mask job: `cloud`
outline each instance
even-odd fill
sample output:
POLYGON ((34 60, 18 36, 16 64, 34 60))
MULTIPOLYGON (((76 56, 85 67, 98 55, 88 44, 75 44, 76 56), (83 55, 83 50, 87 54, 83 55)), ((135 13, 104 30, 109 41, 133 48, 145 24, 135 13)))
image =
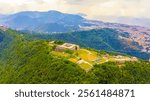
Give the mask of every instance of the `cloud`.
POLYGON ((101 3, 111 1, 109 0, 65 0, 68 4, 75 5, 86 5, 98 3, 101 3))
MULTIPOLYGON (((146 17, 150 18, 150 13, 149 15, 150 9, 150 8, 148 4, 150 4, 150 1, 148 0, 65 0, 67 6, 68 5, 69 5, 68 9, 69 8, 73 9, 71 10, 75 12, 80 12, 85 13, 87 14, 89 18, 94 18, 100 16, 119 16, 136 17, 146 17)), ((70 12, 72 11, 70 10, 66 10, 70 12)))
POLYGON ((45 11, 51 9, 56 9, 57 11, 58 5, 56 4, 59 4, 58 0, 0 0, 0 13, 13 13, 21 11, 32 11, 36 10, 41 11, 45 11))
POLYGON ((118 16, 137 17, 141 17, 150 18, 150 6, 149 8, 150 1, 148 0, 0 0, 0 13, 12 13, 22 11, 34 11, 36 10, 40 11, 57 10, 68 13, 84 13, 88 15, 87 17, 91 19, 94 18, 98 18, 98 16, 118 16))

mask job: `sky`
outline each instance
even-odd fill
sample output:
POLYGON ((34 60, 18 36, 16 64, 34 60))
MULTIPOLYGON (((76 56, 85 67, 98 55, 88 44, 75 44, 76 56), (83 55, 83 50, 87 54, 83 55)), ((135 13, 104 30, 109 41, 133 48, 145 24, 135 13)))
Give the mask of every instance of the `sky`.
POLYGON ((93 19, 97 19, 102 16, 110 16, 119 17, 119 16, 123 17, 127 17, 146 18, 150 18, 150 8, 149 3, 150 5, 150 0, 0 0, 0 13, 3 14, 14 13, 22 11, 41 11, 56 10, 67 13, 71 13, 74 14, 79 13, 83 13, 87 15, 87 18, 93 19))

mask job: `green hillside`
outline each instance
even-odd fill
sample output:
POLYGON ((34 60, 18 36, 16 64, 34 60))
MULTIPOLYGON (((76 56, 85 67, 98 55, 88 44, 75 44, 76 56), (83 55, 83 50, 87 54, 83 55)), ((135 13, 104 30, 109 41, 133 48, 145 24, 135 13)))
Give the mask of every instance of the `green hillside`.
MULTIPOLYGON (((5 52, 3 54, 3 59, 1 59, 0 77, 0 83, 77 83, 82 82, 81 78, 85 73, 82 69, 73 63, 70 62, 65 59, 61 58, 56 58, 58 57, 52 56, 49 52, 51 51, 51 47, 48 47, 47 42, 38 40, 34 41, 30 41, 25 39, 21 36, 19 35, 15 36, 15 32, 11 30, 8 31, 4 33, 8 33, 10 34, 5 34, 5 37, 8 36, 12 37, 14 41, 12 42, 10 47, 5 48, 5 52)), ((4 43, 6 42, 2 42, 0 43, 4 43)))
POLYGON ((61 40, 67 42, 78 44, 83 47, 96 49, 97 50, 101 50, 112 51, 124 53, 130 55, 135 56, 142 59, 148 59, 150 58, 150 54, 149 53, 145 53, 140 51, 141 50, 141 46, 136 42, 131 40, 129 37, 128 33, 119 32, 116 30, 108 28, 103 28, 105 29, 97 29, 86 31, 82 31, 66 33, 60 33, 44 34, 40 34, 34 33, 30 35, 28 34, 25 35, 32 39, 34 38, 39 39, 50 40, 48 39, 61 40))
MULTIPOLYGON (((1 52, 0 59, 0 83, 5 84, 26 84, 24 83, 33 84, 61 84, 59 83, 66 84, 74 83, 81 84, 93 83, 95 84, 102 83, 100 84, 113 83, 132 83, 130 84, 137 83, 150 83, 150 62, 141 60, 133 62, 126 62, 122 64, 119 63, 114 61, 107 62, 98 64, 99 63, 93 63, 88 60, 94 60, 100 57, 104 54, 103 52, 99 53, 99 51, 82 48, 80 50, 72 52, 68 51, 65 51, 64 54, 60 52, 56 52, 54 51, 55 45, 50 45, 48 41, 36 39, 30 39, 26 37, 22 34, 19 34, 18 32, 8 29, 10 30, 4 31, 0 30, 0 54, 1 52), (78 54, 79 57, 92 64, 92 68, 87 72, 84 67, 88 66, 84 64, 78 65, 75 61, 76 58, 73 58, 78 54), (91 52, 90 55, 86 55, 90 52, 91 52), (71 58, 71 54, 74 56, 72 57, 71 58)), ((109 54, 110 58, 114 56, 109 54)), ((54 44, 58 44, 58 41, 57 43, 54 44)))

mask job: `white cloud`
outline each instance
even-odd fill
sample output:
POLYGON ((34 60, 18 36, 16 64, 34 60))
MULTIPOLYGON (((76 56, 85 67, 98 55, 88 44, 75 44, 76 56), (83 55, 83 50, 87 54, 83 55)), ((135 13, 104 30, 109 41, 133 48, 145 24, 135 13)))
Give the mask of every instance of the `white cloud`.
POLYGON ((60 0, 7 0, 3 1, 5 0, 0 0, 0 13, 12 13, 22 11, 31 11, 29 10, 35 11, 33 10, 43 11, 51 9, 55 9, 57 10, 59 5, 56 5, 60 3, 58 1, 60 0))
POLYGON ((119 16, 138 17, 143 17, 150 18, 150 6, 149 8, 150 1, 148 0, 0 0, 0 13, 12 13, 20 11, 32 10, 32 11, 36 10, 41 11, 54 10, 58 10, 63 12, 72 13, 85 13, 87 14, 89 18, 94 18, 100 16, 119 16))

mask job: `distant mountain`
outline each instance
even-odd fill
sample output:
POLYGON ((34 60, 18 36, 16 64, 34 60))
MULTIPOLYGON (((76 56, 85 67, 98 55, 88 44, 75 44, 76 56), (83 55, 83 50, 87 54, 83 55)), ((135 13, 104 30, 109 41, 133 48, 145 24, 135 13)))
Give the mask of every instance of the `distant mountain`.
POLYGON ((78 15, 68 14, 63 13, 56 11, 40 12, 35 12, 25 11, 27 12, 22 12, 10 15, 7 16, 0 19, 0 23, 6 26, 10 27, 14 29, 21 30, 26 30, 40 32, 61 32, 72 31, 77 29, 78 25, 84 25, 84 23, 85 19, 78 15))
MULTIPOLYGON (((4 16, 0 18, 0 24, 6 26, 7 26, 16 30, 26 31, 40 33, 49 33, 47 34, 53 33, 68 32, 85 31, 93 29, 97 29, 110 28, 116 30, 121 33, 125 33, 124 34, 125 37, 120 36, 120 38, 124 43, 129 44, 127 43, 133 41, 137 43, 138 44, 136 45, 141 47, 140 50, 142 52, 150 53, 150 29, 146 27, 137 26, 135 25, 129 25, 117 23, 110 23, 101 21, 93 20, 89 20, 84 18, 78 14, 70 14, 62 13, 58 11, 55 11, 51 10, 53 11, 43 12, 32 11, 20 12, 15 14, 9 15, 4 16)), ((107 36, 109 33, 104 34, 107 36)))
POLYGON ((21 30, 26 30, 38 32, 61 32, 76 31, 93 29, 102 28, 109 28, 124 29, 124 27, 136 27, 143 26, 149 28, 150 28, 150 19, 138 18, 119 17, 108 17, 102 16, 98 18, 101 18, 103 20, 112 22, 114 23, 107 23, 102 21, 94 20, 89 20, 84 18, 85 14, 80 13, 76 14, 71 14, 63 13, 58 11, 52 10, 51 10, 47 12, 29 11, 19 12, 19 13, 8 15, 0 15, 0 24, 10 27, 14 29, 21 30), (127 24, 129 25, 124 25, 127 24), (118 23, 115 23, 116 22, 118 23))

